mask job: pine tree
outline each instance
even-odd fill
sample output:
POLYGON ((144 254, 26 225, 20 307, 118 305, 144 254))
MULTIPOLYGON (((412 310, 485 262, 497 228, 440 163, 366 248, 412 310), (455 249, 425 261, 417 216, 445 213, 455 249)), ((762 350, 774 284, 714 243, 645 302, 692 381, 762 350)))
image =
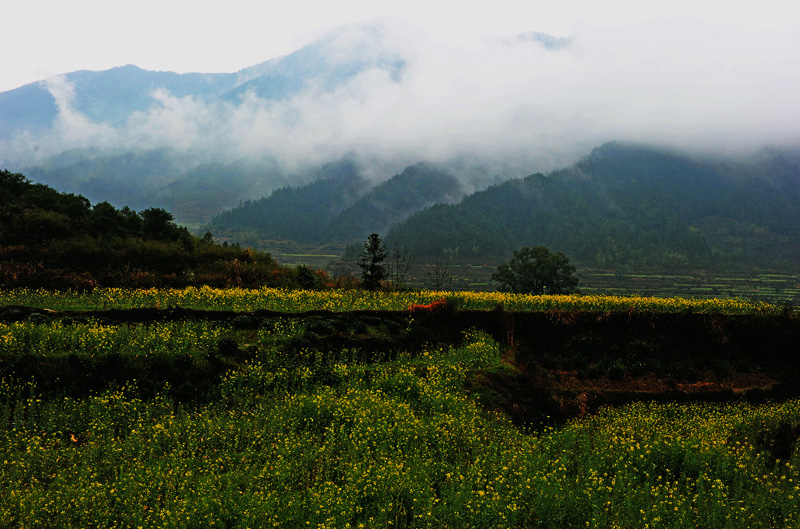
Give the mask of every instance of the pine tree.
POLYGON ((376 232, 369 236, 364 245, 364 250, 358 264, 362 271, 362 286, 368 290, 372 291, 376 290, 380 287, 380 283, 385 277, 385 269, 383 263, 387 256, 386 247, 376 232))

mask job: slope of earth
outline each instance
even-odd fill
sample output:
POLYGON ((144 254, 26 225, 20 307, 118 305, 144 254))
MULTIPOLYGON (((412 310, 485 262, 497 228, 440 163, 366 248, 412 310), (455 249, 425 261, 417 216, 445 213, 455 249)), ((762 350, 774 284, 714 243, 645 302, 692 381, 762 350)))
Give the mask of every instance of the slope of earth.
POLYGON ((605 405, 617 405, 635 401, 723 401, 745 399, 752 401, 800 396, 800 369, 797 364, 796 345, 800 339, 800 317, 785 315, 735 315, 680 313, 560 312, 455 311, 442 303, 401 311, 301 312, 197 310, 177 308, 88 311, 53 311, 20 306, 0 307, 0 323, 28 322, 40 330, 52 325, 82 325, 125 326, 168 322, 204 322, 235 329, 235 338, 226 337, 204 347, 198 358, 155 351, 147 359, 97 351, 90 359, 67 354, 53 356, 30 353, 8 354, 0 357, 0 376, 35 380, 40 390, 78 394, 100 390, 110 383, 122 385, 137 378, 143 391, 155 391, 168 381, 176 398, 192 400, 212 398, 222 376, 231 369, 241 369, 264 352, 256 336, 263 330, 290 327, 295 330, 270 344, 298 365, 311 365, 311 375, 335 384, 334 364, 355 358, 368 364, 389 361, 398 355, 459 344, 467 332, 483 332, 505 347, 501 364, 469 373, 467 390, 485 407, 504 412, 517 424, 542 424, 585 414, 605 405))

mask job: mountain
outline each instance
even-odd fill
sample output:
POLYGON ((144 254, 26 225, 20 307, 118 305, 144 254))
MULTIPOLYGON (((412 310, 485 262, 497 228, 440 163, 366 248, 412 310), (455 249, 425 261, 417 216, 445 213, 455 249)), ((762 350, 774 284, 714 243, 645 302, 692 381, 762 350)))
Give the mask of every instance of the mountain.
POLYGON ((203 163, 188 170, 179 178, 166 185, 163 195, 165 206, 184 222, 199 225, 206 223, 222 210, 234 207, 241 203, 243 197, 262 197, 278 187, 287 185, 296 179, 270 158, 256 159, 251 158, 233 161, 228 163, 216 162, 203 163))
POLYGON ((288 186, 275 190, 269 195, 256 200, 245 201, 237 207, 223 212, 213 218, 208 227, 216 233, 245 232, 256 233, 260 238, 290 240, 317 243, 322 242, 331 219, 356 201, 368 189, 369 183, 360 173, 360 167, 351 159, 343 159, 336 163, 327 164, 321 168, 315 180, 303 186, 288 186))
POLYGON ((528 60, 539 54, 563 56, 571 52, 571 40, 535 32, 483 42, 485 54, 468 53, 395 19, 337 27, 295 51, 231 73, 184 73, 149 71, 130 64, 102 71, 76 71, 0 93, 0 166, 60 189, 117 205, 168 207, 180 222, 198 226, 240 202, 256 200, 280 188, 308 185, 324 165, 353 154, 369 166, 370 179, 378 183, 419 160, 432 160, 441 165, 470 157, 473 166, 455 174, 470 191, 484 186, 501 172, 519 176, 529 169, 529 159, 538 159, 551 166, 560 154, 511 156, 507 150, 495 154, 494 145, 509 146, 495 131, 518 138, 508 127, 485 122, 488 116, 507 116, 518 124, 519 106, 508 112, 484 111, 484 106, 504 97, 485 83, 489 80, 503 87, 503 76, 527 71, 528 60), (509 65, 499 77, 494 73, 495 57, 524 62, 522 70, 509 65), (507 167, 495 173, 475 173, 474 167, 507 167), (477 135, 493 135, 489 142, 477 135))
POLYGON ((413 213, 437 202, 455 202, 464 196, 459 181, 452 175, 428 163, 421 162, 413 166, 407 167, 403 172, 376 186, 343 211, 331 219, 327 238, 331 240, 346 241, 357 241, 362 240, 372 233, 385 233, 391 225, 401 221, 413 213))
POLYGON ((400 82, 407 62, 402 54, 385 45, 386 27, 380 24, 362 26, 358 28, 344 28, 328 33, 318 40, 286 56, 265 62, 238 72, 238 81, 235 87, 223 94, 222 98, 229 101, 240 101, 246 94, 251 93, 262 99, 279 100, 301 93, 313 83, 324 92, 331 92, 356 76, 371 69, 387 72, 392 80, 400 82))
MULTIPOLYGON (((501 259, 520 245, 545 244, 591 266, 704 266, 721 263, 795 263, 798 191, 798 151, 764 151, 759 158, 746 161, 707 157, 629 144, 605 144, 577 162, 588 146, 641 129, 654 137, 675 137, 679 128, 708 131, 698 144, 719 145, 737 137, 746 145, 776 136, 733 130, 713 137, 720 124, 693 121, 725 115, 721 123, 767 123, 770 114, 756 121, 728 119, 728 109, 749 98, 724 98, 727 106, 681 117, 682 105, 651 109, 649 101, 666 101, 657 78, 649 79, 635 95, 609 79, 626 79, 623 62, 592 40, 532 33, 460 44, 384 21, 337 28, 290 54, 231 73, 194 73, 152 72, 130 65, 99 72, 77 71, 0 94, 0 159, 6 167, 59 190, 118 206, 167 208, 179 222, 230 234, 241 233, 314 244, 335 240, 349 243, 376 231, 411 245, 418 256, 450 256, 474 260, 501 259), (660 122, 678 127, 661 135, 660 122)), ((759 112, 759 106, 741 104, 742 111, 759 112)))
POLYGON ((464 196, 460 184, 455 177, 431 164, 421 162, 377 185, 362 177, 360 167, 350 158, 323 167, 317 180, 303 186, 289 186, 276 190, 270 195, 254 201, 247 201, 214 217, 208 228, 218 235, 234 234, 245 232, 263 239, 286 240, 304 243, 325 244, 330 242, 351 243, 360 241, 373 232, 384 233, 392 225, 401 221, 413 213, 437 202, 453 202, 464 196))
POLYGON ((182 169, 182 165, 175 153, 167 149, 154 149, 133 151, 117 154, 109 155, 99 151, 69 151, 51 159, 49 163, 29 169, 26 174, 34 180, 68 192, 83 194, 92 201, 107 201, 117 204, 125 204, 135 208, 151 206, 163 207, 165 200, 161 191, 171 180, 170 174, 178 174, 182 169))
POLYGON ((249 92, 264 100, 278 100, 297 95, 312 84, 326 91, 333 90, 355 76, 371 69, 385 70, 393 80, 399 81, 406 63, 402 55, 384 46, 382 38, 385 28, 381 25, 366 25, 357 29, 345 28, 330 32, 318 40, 286 56, 275 58, 233 73, 185 73, 148 71, 131 64, 102 71, 76 71, 48 80, 28 84, 14 90, 0 93, 0 140, 7 140, 25 132, 35 135, 51 129, 65 104, 94 123, 122 127, 137 112, 145 112, 159 105, 153 93, 160 90, 175 98, 190 97, 206 103, 218 101, 238 102, 249 92))
POLYGON ((253 157, 225 162, 209 160, 200 153, 185 153, 165 148, 136 150, 115 154, 108 154, 100 150, 86 150, 68 151, 50 159, 47 164, 29 168, 26 173, 31 179, 68 192, 82 194, 92 201, 107 201, 116 205, 124 204, 134 208, 163 207, 173 212, 179 222, 196 226, 205 223, 222 210, 234 207, 246 198, 263 196, 278 187, 285 186, 291 182, 306 181, 317 177, 318 170, 291 174, 269 157, 253 157))
POLYGON ((800 270, 800 161, 796 153, 770 153, 757 162, 733 162, 691 157, 677 152, 630 144, 611 143, 601 146, 573 166, 545 175, 540 173, 498 184, 473 194, 454 205, 438 204, 418 212, 389 230, 387 240, 403 240, 418 257, 455 257, 467 261, 498 261, 507 257, 515 247, 544 245, 566 253, 582 265, 604 268, 635 267, 694 267, 746 265, 800 270))
POLYGON ((165 90, 176 97, 190 96, 210 99, 221 95, 235 88, 239 74, 214 74, 159 72, 144 70, 132 64, 101 71, 80 71, 68 73, 59 78, 29 84, 14 90, 0 93, 0 139, 10 140, 13 136, 25 132, 36 134, 45 132, 53 126, 60 111, 67 103, 71 109, 85 116, 93 122, 122 127, 134 112, 143 112, 154 106, 153 91, 160 89, 165 90))
POLYGON ((360 76, 380 71, 390 83, 401 82, 406 63, 404 56, 387 42, 390 29, 379 23, 338 28, 295 52, 231 73, 178 73, 149 71, 130 65, 103 71, 77 71, 0 93, 0 161, 7 167, 62 190, 121 205, 171 207, 181 222, 204 223, 217 213, 291 183, 296 185, 311 182, 321 167, 342 157, 336 153, 279 165, 275 155, 285 151, 247 132, 248 127, 282 138, 297 125, 297 113, 287 101, 332 94, 360 76), (276 116, 264 117, 274 110, 276 116))

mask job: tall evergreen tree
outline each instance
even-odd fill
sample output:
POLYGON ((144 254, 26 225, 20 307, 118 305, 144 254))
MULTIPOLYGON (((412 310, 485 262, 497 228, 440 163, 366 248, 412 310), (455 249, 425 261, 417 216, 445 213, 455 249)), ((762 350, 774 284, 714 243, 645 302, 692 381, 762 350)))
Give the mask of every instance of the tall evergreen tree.
POLYGON ((369 236, 364 245, 364 250, 358 264, 362 271, 361 277, 364 288, 371 291, 377 290, 380 286, 380 282, 385 278, 385 269, 382 263, 387 257, 386 245, 382 241, 377 233, 374 233, 369 236))

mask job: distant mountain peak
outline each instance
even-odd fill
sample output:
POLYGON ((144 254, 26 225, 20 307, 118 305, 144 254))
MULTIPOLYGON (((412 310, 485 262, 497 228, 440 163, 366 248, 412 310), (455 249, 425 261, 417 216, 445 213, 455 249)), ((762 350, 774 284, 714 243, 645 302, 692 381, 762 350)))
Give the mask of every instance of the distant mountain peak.
POLYGON ((224 97, 229 100, 239 99, 246 93, 251 92, 264 99, 278 100, 295 95, 309 87, 312 83, 323 89, 332 90, 358 75, 373 69, 386 71, 394 82, 401 82, 407 61, 402 50, 393 44, 399 29, 381 22, 366 24, 354 24, 335 28, 309 44, 287 55, 271 59, 238 72, 237 87, 224 97))
POLYGON ((571 47, 572 41, 572 37, 557 37, 546 33, 534 31, 528 31, 520 34, 516 36, 516 41, 524 43, 528 43, 528 42, 537 44, 548 50, 559 50, 571 47))

